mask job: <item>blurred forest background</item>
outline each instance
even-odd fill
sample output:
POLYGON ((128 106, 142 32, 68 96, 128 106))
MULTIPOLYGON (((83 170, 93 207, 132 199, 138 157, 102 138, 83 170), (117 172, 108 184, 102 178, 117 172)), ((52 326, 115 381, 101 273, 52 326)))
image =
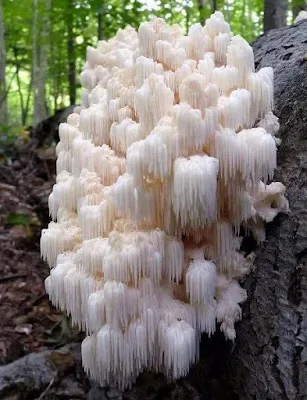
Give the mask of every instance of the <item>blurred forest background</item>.
POLYGON ((107 39, 113 36, 117 30, 129 24, 134 27, 154 15, 165 18, 170 24, 178 23, 187 31, 190 25, 196 22, 202 23, 212 12, 219 10, 224 13, 235 34, 240 34, 247 40, 251 42, 266 30, 291 24, 299 12, 307 6, 307 0, 130 0, 0 0, 0 147, 14 142, 26 126, 35 125, 56 111, 78 101, 80 85, 78 77, 86 56, 86 47, 90 45, 95 46, 98 40, 107 39))

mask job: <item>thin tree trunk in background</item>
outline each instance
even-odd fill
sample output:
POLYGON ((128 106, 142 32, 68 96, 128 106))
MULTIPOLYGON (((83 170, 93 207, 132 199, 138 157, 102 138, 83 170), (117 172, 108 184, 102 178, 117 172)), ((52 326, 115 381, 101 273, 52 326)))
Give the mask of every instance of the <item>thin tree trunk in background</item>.
POLYGON ((103 20, 102 22, 103 14, 102 5, 100 5, 100 6, 97 13, 97 34, 98 40, 102 40, 103 38, 103 20))
POLYGON ((28 87, 28 91, 26 100, 25 111, 25 123, 26 125, 28 115, 29 113, 30 105, 30 101, 32 92, 31 87, 32 89, 32 78, 33 80, 32 76, 31 79, 30 83, 28 87))
POLYGON ((190 25, 190 12, 189 1, 187 0, 186 1, 185 9, 186 13, 185 25, 186 27, 186 34, 188 34, 190 25))
MULTIPOLYGON (((58 94, 57 87, 58 69, 53 69, 52 67, 51 78, 50 87, 51 91, 51 95, 53 99, 52 103, 53 105, 52 113, 55 114, 55 113, 57 109, 57 104, 58 94)), ((50 31, 50 35, 51 39, 50 44, 50 59, 53 60, 57 60, 58 58, 57 49, 58 51, 57 42, 53 39, 56 35, 56 28, 55 24, 51 24, 50 31)), ((53 4, 54 0, 51 0, 51 9, 53 9, 53 4)), ((51 20, 53 17, 51 13, 51 15, 51 20)))
POLYGON ((264 3, 264 30, 265 32, 271 29, 280 28, 286 26, 287 1, 288 0, 265 0, 264 3))
POLYGON ((21 116, 21 124, 24 126, 26 122, 25 108, 24 101, 21 84, 19 73, 20 68, 19 63, 18 56, 18 52, 16 46, 13 50, 15 60, 16 72, 16 77, 18 90, 19 100, 20 98, 21 116))
MULTIPOLYGON (((247 17, 245 19, 244 23, 246 28, 252 26, 249 24, 253 24, 253 5, 252 0, 247 0, 247 14, 246 12, 247 17), (248 20, 248 24, 247 22, 248 20)), ((251 34, 250 41, 256 40, 255 39, 256 37, 260 35, 255 34, 255 30, 251 29, 251 34)), ((261 19, 259 17, 259 22, 257 25, 259 30, 259 27, 261 23, 261 19)), ((242 35, 244 38, 244 32, 243 30, 242 35)))
POLYGON ((38 4, 37 5, 37 0, 33 0, 33 30, 32 34, 33 40, 32 46, 33 45, 32 67, 32 83, 34 95, 34 109, 35 107, 34 116, 34 124, 36 121, 36 111, 37 113, 36 106, 37 90, 36 88, 35 81, 37 81, 38 65, 38 52, 37 35, 38 31, 37 22, 37 16, 38 12, 37 8, 38 4))
POLYGON ((217 0, 212 0, 212 12, 213 14, 216 10, 217 12, 218 7, 217 4, 217 0))
POLYGON ((202 24, 204 24, 205 18, 205 6, 204 1, 206 0, 198 0, 198 4, 199 18, 199 22, 202 24))
POLYGON ((42 43, 40 47, 40 57, 39 61, 40 65, 40 82, 39 87, 42 93, 41 98, 43 102, 43 108, 45 115, 44 120, 48 115, 47 100, 46 93, 46 84, 48 73, 48 56, 49 48, 50 40, 49 42, 50 28, 50 20, 51 0, 43 0, 44 8, 44 16, 42 22, 43 23, 41 36, 42 38, 42 43))
POLYGON ((6 68, 6 53, 5 49, 4 26, 4 20, 3 13, 2 0, 0 0, 0 130, 2 125, 7 126, 8 122, 8 111, 7 104, 6 81, 6 76, 5 72, 6 68))
POLYGON ((68 67, 68 72, 69 94, 70 104, 75 104, 76 100, 76 62, 74 44, 74 40, 73 17, 73 13, 70 13, 70 10, 73 10, 73 0, 68 0, 67 16, 66 21, 67 19, 67 35, 68 33, 67 41, 67 45, 68 67))
POLYGON ((224 3, 224 10, 225 20, 230 23, 231 19, 231 15, 229 5, 228 0, 225 0, 224 3))
POLYGON ((292 0, 292 8, 293 22, 297 16, 298 15, 300 11, 305 10, 307 11, 307 1, 305 0, 292 0))
POLYGON ((60 86, 59 81, 59 77, 57 76, 55 76, 53 80, 53 86, 52 84, 53 92, 53 98, 54 110, 54 114, 57 111, 58 107, 58 99, 60 92, 59 88, 60 86))
POLYGON ((38 0, 34 0, 33 6, 34 4, 33 33, 33 57, 32 80, 32 84, 34 96, 34 124, 37 124, 47 117, 47 113, 45 93, 45 86, 47 78, 47 71, 48 63, 47 65, 48 47, 48 39, 50 28, 49 13, 51 5, 51 0, 46 0, 42 3, 44 7, 44 12, 41 20, 42 28, 39 30, 39 19, 38 0))
POLYGON ((242 8, 241 23, 240 29, 240 33, 242 36, 245 29, 245 19, 246 21, 245 17, 246 5, 246 0, 243 0, 242 8))

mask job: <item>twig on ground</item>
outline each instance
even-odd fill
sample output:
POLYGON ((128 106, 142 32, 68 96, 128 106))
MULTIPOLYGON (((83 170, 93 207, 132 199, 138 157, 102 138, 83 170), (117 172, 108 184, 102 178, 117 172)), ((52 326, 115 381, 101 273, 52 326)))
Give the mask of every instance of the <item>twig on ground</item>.
POLYGON ((49 181, 53 180, 52 179, 47 163, 45 159, 43 159, 43 163, 47 174, 48 180, 49 181))
POLYGON ((27 274, 10 274, 12 275, 8 275, 6 276, 0 277, 0 282, 7 281, 7 280, 16 279, 20 278, 27 277, 27 274))
POLYGON ((56 372, 54 376, 51 380, 46 388, 41 394, 37 400, 40 400, 44 399, 45 395, 48 393, 52 386, 58 374, 58 372, 56 372))

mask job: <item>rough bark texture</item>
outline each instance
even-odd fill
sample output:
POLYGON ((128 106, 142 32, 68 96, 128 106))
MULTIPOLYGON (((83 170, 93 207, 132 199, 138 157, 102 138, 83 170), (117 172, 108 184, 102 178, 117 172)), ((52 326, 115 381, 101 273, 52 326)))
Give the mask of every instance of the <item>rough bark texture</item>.
POLYGON ((267 66, 274 67, 275 83, 275 113, 280 119, 281 128, 279 133, 282 143, 279 149, 279 167, 275 177, 287 186, 287 196, 290 202, 291 213, 287 216, 280 216, 267 228, 267 240, 259 250, 255 271, 246 283, 249 300, 244 307, 243 321, 238 328, 236 346, 234 353, 229 362, 229 374, 234 392, 243 400, 277 399, 290 400, 307 398, 307 279, 306 263, 307 259, 307 131, 307 21, 303 21, 295 26, 269 32, 258 39, 253 45, 257 69, 267 66))
POLYGON ((287 0, 264 0, 264 30, 265 32, 271 29, 280 28, 285 26, 286 24, 287 2, 287 0))

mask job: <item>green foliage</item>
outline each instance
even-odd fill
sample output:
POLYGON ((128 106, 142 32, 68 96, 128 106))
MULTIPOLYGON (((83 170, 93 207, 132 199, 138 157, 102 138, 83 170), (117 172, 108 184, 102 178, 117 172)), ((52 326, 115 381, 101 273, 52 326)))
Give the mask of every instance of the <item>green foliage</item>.
MULTIPOLYGON (((8 100, 10 125, 27 125, 32 123, 33 111, 33 94, 30 86, 37 77, 31 75, 33 51, 33 34, 37 35, 37 40, 40 45, 47 40, 48 50, 48 75, 45 87, 46 91, 46 104, 49 114, 68 105, 70 92, 69 74, 76 74, 77 100, 80 88, 78 77, 82 69, 86 55, 86 46, 91 45, 96 45, 99 34, 104 40, 112 37, 118 29, 129 25, 136 27, 142 22, 154 15, 165 18, 170 24, 176 23, 181 25, 186 31, 192 23, 203 22, 210 15, 214 4, 224 13, 225 17, 230 23, 235 34, 240 34, 250 42, 262 33, 263 6, 264 0, 195 0, 65 0, 52 0, 50 9, 47 16, 50 22, 51 31, 47 38, 43 38, 41 34, 43 18, 46 14, 45 0, 37 0, 39 25, 36 32, 33 32, 33 8, 34 0, 20 0, 17 7, 16 0, 7 0, 3 2, 7 61, 7 83, 9 87, 8 100), (69 38, 68 27, 69 23, 72 27, 73 39, 73 54, 69 54, 68 45, 69 38)), ((289 0, 289 4, 297 10, 301 7, 305 0, 289 0)))
POLYGON ((35 218, 32 216, 27 214, 19 213, 11 213, 6 216, 5 221, 4 220, 5 224, 6 225, 10 227, 15 226, 24 226, 30 228, 28 227, 35 226, 40 226, 40 223, 37 218, 35 218))
POLYGON ((31 215, 23 213, 18 213, 12 212, 5 216, 4 221, 3 221, 5 226, 9 228, 19 227, 23 227, 22 228, 25 234, 25 237, 28 239, 32 238, 34 233, 34 228, 39 226, 41 225, 38 219, 35 217, 31 215))
POLYGON ((20 125, 0 125, 0 162, 5 161, 12 155, 13 151, 15 145, 17 140, 21 137, 28 138, 27 134, 23 134, 24 131, 20 125))

